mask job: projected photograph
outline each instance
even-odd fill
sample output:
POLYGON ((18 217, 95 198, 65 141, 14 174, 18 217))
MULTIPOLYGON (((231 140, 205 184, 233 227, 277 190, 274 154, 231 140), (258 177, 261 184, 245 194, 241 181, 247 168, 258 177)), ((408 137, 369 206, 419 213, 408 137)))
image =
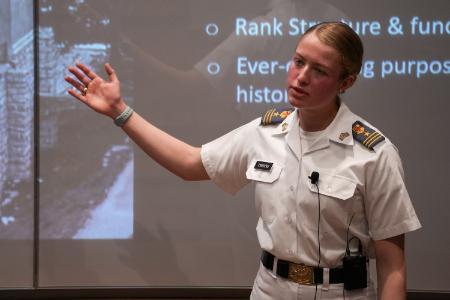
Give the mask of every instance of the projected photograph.
POLYGON ((33 16, 32 1, 26 0, 13 1, 9 0, 0 0, 0 197, 0 239, 31 239, 33 231, 33 172, 34 168, 33 133, 34 70, 33 59, 33 16), (10 17, 17 14, 19 17, 10 17))
MULTIPOLYGON (((64 79, 68 66, 80 62, 89 66, 100 75, 104 76, 103 65, 113 59, 122 70, 120 63, 128 59, 118 52, 110 40, 114 36, 106 13, 99 13, 84 1, 39 1, 40 20, 39 33, 40 108, 40 134, 39 138, 40 156, 40 239, 127 239, 133 236, 133 150, 128 138, 108 120, 101 118, 66 93, 68 86, 64 79), (61 18, 65 20, 64 24, 60 23, 61 18)), ((123 94, 131 104, 134 96, 126 90, 133 83, 124 79, 123 84, 123 94)))

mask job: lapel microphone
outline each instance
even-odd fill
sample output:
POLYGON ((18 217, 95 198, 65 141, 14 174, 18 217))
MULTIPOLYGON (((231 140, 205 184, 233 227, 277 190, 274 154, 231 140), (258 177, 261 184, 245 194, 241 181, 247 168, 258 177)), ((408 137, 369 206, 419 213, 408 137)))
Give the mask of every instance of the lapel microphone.
POLYGON ((319 173, 315 171, 313 171, 310 176, 307 177, 311 180, 312 185, 313 184, 317 184, 317 183, 319 179, 319 173))

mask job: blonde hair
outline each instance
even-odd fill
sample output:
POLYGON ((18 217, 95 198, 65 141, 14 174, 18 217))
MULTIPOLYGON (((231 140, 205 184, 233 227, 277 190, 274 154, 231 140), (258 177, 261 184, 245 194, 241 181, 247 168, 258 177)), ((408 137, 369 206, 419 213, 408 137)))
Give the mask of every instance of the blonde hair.
POLYGON ((315 25, 306 30, 302 38, 308 34, 315 33, 319 40, 326 45, 336 49, 341 54, 342 60, 343 72, 342 77, 345 78, 350 75, 358 75, 361 69, 364 50, 362 42, 358 35, 351 27, 344 23, 340 22, 324 22, 315 25))

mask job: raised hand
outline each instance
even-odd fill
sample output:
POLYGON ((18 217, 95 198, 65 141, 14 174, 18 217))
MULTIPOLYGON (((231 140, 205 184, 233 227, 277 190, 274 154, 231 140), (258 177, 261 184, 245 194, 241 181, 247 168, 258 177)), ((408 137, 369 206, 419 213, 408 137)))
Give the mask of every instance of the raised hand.
MULTIPOLYGON (((167 169, 177 175, 186 180, 203 180, 210 179, 202 163, 200 154, 201 148, 192 146, 181 141, 173 137, 154 126, 136 113, 133 113, 127 122, 122 128, 127 135, 142 149, 152 158, 167 169)), ((105 69, 109 77, 108 81, 104 80, 83 64, 78 63, 75 67, 69 67, 68 69, 76 78, 66 76, 65 80, 74 87, 68 90, 69 94, 76 98, 98 112, 114 119, 126 110, 127 106, 121 97, 119 81, 113 69, 109 64, 105 64, 105 69)))
POLYGON ((124 111, 126 107, 120 92, 120 83, 114 70, 109 63, 105 64, 105 70, 108 75, 109 79, 107 82, 86 66, 78 62, 75 67, 69 67, 68 69, 76 78, 65 76, 65 80, 74 87, 70 89, 69 88, 68 93, 79 100, 84 103, 97 112, 110 117, 114 119, 124 111))

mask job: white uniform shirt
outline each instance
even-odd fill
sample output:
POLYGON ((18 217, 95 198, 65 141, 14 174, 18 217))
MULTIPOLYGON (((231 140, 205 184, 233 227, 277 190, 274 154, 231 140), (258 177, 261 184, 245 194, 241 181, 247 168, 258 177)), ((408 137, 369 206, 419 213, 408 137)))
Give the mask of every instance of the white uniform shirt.
POLYGON ((346 247, 346 235, 350 220, 353 215, 349 231, 349 238, 356 236, 362 241, 364 252, 370 257, 375 257, 371 240, 384 239, 418 229, 421 225, 416 215, 404 183, 401 160, 394 145, 387 139, 377 145, 374 150, 370 150, 352 137, 352 124, 359 120, 371 127, 368 123, 351 112, 345 104, 341 104, 337 114, 332 122, 308 149, 301 149, 299 126, 297 111, 293 112, 279 125, 261 126, 259 118, 209 143, 202 146, 201 155, 202 161, 209 176, 218 186, 227 192, 234 194, 251 181, 255 182, 255 199, 257 211, 260 217, 256 228, 260 247, 281 259, 313 266, 317 265, 318 257, 317 227, 318 219, 318 196, 316 186, 312 185, 308 177, 314 170, 320 174, 318 185, 320 193, 321 217, 320 224, 321 256, 321 266, 331 268, 340 266, 346 247), (254 168, 257 161, 272 163, 270 171, 254 168))

